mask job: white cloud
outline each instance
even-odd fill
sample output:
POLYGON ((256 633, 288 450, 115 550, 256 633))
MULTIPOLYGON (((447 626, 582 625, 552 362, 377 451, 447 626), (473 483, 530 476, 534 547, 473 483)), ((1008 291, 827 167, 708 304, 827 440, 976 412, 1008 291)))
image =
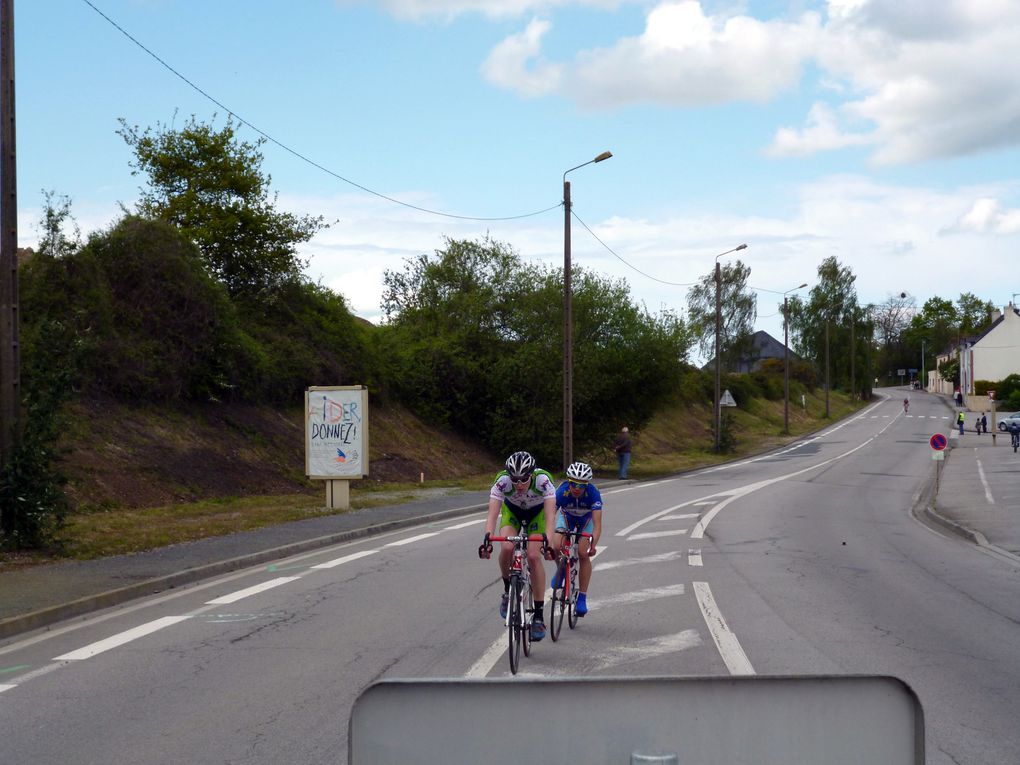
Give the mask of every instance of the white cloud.
MULTIPOLYGON (((852 135, 844 125, 870 125, 869 140, 877 147, 872 159, 879 164, 897 164, 962 155, 1020 144, 1020 45, 1020 3, 995 0, 979 3, 957 0, 933 3, 916 0, 830 0, 828 20, 815 58, 828 77, 846 84, 846 100, 832 113, 838 118, 828 126, 830 135, 852 135)), ((841 146, 820 144, 811 128, 810 124, 804 131, 779 130, 772 148, 776 153, 805 154, 841 146)))
POLYGON ((546 63, 539 58, 542 37, 548 32, 551 24, 547 21, 535 19, 528 26, 524 32, 507 38, 494 48, 482 66, 483 75, 492 83, 505 88, 512 88, 527 96, 539 96, 556 90, 560 83, 562 67, 546 63))
POLYGON ((983 234, 1020 234, 1020 209, 1004 210, 997 198, 985 197, 976 200, 971 208, 952 226, 945 229, 945 233, 952 233, 973 232, 983 234))
MULTIPOLYGON (((760 21, 748 16, 706 16, 699 2, 688 0, 681 2, 661 2, 649 12, 642 36, 623 38, 610 48, 580 52, 569 66, 564 64, 554 85, 560 93, 591 106, 612 107, 625 103, 650 102, 677 105, 720 103, 733 100, 765 101, 798 82, 802 62, 811 48, 820 24, 817 15, 807 14, 796 22, 760 21)), ((492 82, 527 95, 535 94, 532 76, 492 78, 490 68, 485 69, 492 82)), ((514 66, 511 55, 515 49, 512 45, 504 49, 502 63, 508 72, 525 71, 526 60, 538 54, 535 47, 519 47, 520 62, 514 66)))
POLYGON ((778 130, 768 153, 775 157, 806 156, 817 152, 873 143, 875 139, 873 135, 845 132, 838 126, 836 117, 830 107, 822 103, 815 103, 812 108, 807 119, 807 126, 802 130, 783 127, 778 130))

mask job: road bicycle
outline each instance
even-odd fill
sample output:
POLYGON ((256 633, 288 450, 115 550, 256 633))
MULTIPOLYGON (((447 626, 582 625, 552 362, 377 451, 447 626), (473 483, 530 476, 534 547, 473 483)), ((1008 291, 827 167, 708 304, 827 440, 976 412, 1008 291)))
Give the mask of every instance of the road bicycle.
POLYGON ((514 546, 510 568, 510 583, 506 625, 508 629, 508 644, 511 673, 515 675, 518 671, 522 649, 525 656, 529 656, 531 651, 531 628, 535 611, 530 572, 527 556, 527 546, 529 542, 542 542, 543 553, 548 545, 546 535, 529 535, 521 533, 514 536, 489 536, 487 542, 511 542, 514 546))
POLYGON ((576 627, 578 619, 576 608, 578 594, 579 546, 581 539, 590 540, 592 535, 577 529, 567 531, 564 541, 563 553, 557 566, 556 581, 561 582, 561 587, 553 589, 550 607, 550 634, 553 641, 558 640, 562 626, 563 618, 566 613, 569 627, 572 629, 576 627))

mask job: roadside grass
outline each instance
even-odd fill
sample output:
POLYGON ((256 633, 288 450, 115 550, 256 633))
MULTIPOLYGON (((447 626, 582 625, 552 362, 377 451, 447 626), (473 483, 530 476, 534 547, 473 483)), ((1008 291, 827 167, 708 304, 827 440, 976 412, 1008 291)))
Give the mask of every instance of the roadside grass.
MULTIPOLYGON (((165 546, 316 517, 341 514, 348 511, 327 509, 321 494, 297 494, 217 498, 148 508, 93 507, 89 512, 80 512, 69 515, 57 541, 57 545, 53 550, 14 554, 0 554, 0 563, 6 569, 61 559, 84 560, 143 551, 165 546)), ((489 488, 491 474, 454 480, 442 480, 423 483, 375 483, 367 481, 356 481, 351 490, 351 511, 412 501, 421 498, 489 488)))

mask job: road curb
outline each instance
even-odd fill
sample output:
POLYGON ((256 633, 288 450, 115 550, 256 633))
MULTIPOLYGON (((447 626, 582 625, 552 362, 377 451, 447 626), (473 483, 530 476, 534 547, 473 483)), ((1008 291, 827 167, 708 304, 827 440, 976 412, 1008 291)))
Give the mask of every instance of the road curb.
POLYGON ((206 579, 304 552, 345 542, 357 540, 408 527, 458 517, 485 510, 488 504, 479 504, 412 517, 394 520, 279 546, 217 562, 191 568, 185 570, 81 598, 70 602, 7 618, 0 622, 0 640, 42 628, 58 622, 119 605, 134 599, 172 589, 206 579))

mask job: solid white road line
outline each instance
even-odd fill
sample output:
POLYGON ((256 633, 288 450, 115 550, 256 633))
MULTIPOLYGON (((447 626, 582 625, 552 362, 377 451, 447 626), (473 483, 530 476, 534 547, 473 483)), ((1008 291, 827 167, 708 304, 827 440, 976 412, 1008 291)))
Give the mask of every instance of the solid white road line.
POLYGON ((690 549, 688 552, 688 562, 690 566, 695 566, 699 567, 703 566, 701 551, 700 549, 690 549))
POLYGON ((159 630, 190 618, 189 615, 163 617, 97 642, 54 658, 53 661, 77 661, 86 659, 108 650, 122 645, 155 632, 159 630))
POLYGON ((670 552, 639 558, 625 559, 602 563, 604 562, 593 563, 593 571, 602 571, 635 565, 641 565, 649 563, 654 563, 665 562, 679 558, 683 555, 678 551, 670 551, 670 552))
POLYGON ((377 553, 379 550, 366 550, 360 552, 354 553, 329 561, 314 565, 310 568, 315 569, 329 569, 351 561, 359 559, 377 553))
POLYGON ((702 642, 697 630, 690 629, 674 634, 639 641, 634 643, 615 646, 607 651, 594 653, 591 658, 600 665, 599 669, 640 661, 658 656, 677 652, 698 646, 702 642))
POLYGON ((385 547, 401 546, 409 544, 438 535, 441 532, 429 532, 405 539, 392 542, 383 546, 385 547))
POLYGON ((595 599, 589 607, 593 612, 596 608, 615 607, 633 604, 661 598, 680 596, 685 593, 685 585, 681 583, 659 588, 651 588, 609 597, 595 599))
MULTIPOLYGON (((655 520, 676 510, 701 502, 707 498, 701 497, 666 509, 653 514, 637 521, 617 532, 615 536, 626 537, 637 528, 651 521, 655 520)), ((710 497, 717 495, 709 495, 710 497)))
POLYGON ((9 684, 0 684, 0 693, 14 688, 18 686, 15 685, 9 684))
POLYGON ((268 581, 206 602, 206 605, 223 605, 232 603, 245 598, 293 581, 300 578, 299 576, 291 576, 289 577, 279 577, 268 581))
POLYGON ((718 608, 710 589, 709 584, 705 582, 693 582, 694 593, 700 609, 719 652, 731 675, 752 675, 756 674, 734 633, 730 629, 718 608))
POLYGON ((676 529, 674 530, 666 530, 662 531, 636 534, 628 537, 627 541, 656 538, 670 536, 683 535, 687 533, 689 529, 676 529))
POLYGON ((457 530, 481 523, 482 523, 486 520, 484 516, 470 521, 464 522, 454 525, 445 528, 444 530, 457 530))
POLYGON ((976 459, 979 474, 981 482, 984 488, 985 496, 989 505, 994 505, 994 499, 985 475, 980 459, 976 459))
MULTIPOLYGON (((677 514, 664 516, 658 519, 659 521, 674 520, 685 520, 698 517, 700 513, 688 513, 686 514, 677 514)), ((697 504, 712 504, 712 502, 710 501, 697 504)))
POLYGON ((475 679, 486 677, 500 659, 508 646, 508 634, 504 631, 501 635, 466 672, 464 677, 475 679))

